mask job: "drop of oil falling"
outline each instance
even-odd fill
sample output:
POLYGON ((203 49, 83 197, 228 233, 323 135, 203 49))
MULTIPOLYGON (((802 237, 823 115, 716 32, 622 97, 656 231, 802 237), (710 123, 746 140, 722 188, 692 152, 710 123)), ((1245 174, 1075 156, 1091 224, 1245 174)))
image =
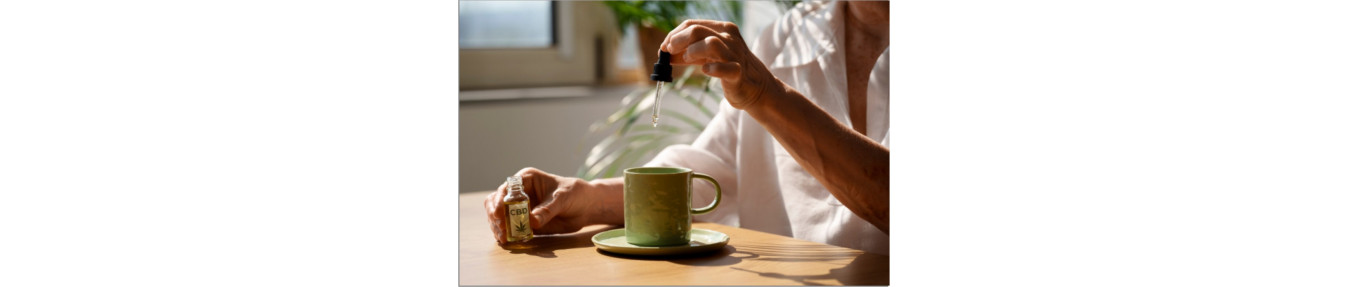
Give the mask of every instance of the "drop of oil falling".
POLYGON ((658 127, 658 123, 662 97, 662 90, 663 82, 657 80, 655 90, 656 88, 655 101, 654 108, 652 116, 652 123, 653 127, 658 127))

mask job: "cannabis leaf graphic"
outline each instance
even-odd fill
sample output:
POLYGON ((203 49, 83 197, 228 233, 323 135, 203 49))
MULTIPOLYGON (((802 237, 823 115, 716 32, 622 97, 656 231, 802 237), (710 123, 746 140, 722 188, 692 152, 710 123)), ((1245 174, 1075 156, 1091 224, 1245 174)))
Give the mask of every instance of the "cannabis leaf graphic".
POLYGON ((526 232, 527 226, 524 222, 518 222, 519 224, 515 226, 516 233, 517 232, 522 233, 526 232))

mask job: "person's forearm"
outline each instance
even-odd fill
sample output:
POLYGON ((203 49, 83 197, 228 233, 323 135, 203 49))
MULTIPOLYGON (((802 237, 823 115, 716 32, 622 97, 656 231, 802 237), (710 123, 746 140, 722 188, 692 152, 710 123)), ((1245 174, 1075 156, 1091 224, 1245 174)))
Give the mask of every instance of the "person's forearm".
POLYGON ((884 232, 888 234, 888 195, 889 152, 887 148, 841 123, 797 91, 776 80, 754 104, 744 108, 748 113, 770 132, 803 168, 817 179, 846 207, 884 232))
POLYGON ((618 177, 616 178, 596 179, 589 182, 590 187, 589 189, 592 206, 591 218, 590 219, 591 224, 599 224, 624 225, 623 206, 623 178, 618 177))

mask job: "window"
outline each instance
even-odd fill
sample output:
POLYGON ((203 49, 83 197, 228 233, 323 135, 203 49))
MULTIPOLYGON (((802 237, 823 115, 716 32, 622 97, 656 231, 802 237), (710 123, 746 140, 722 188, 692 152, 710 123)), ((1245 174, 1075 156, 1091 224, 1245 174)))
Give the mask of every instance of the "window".
POLYGON ((489 48, 544 48, 553 46, 556 42, 554 7, 552 1, 461 1, 460 6, 460 47, 466 49, 489 48))

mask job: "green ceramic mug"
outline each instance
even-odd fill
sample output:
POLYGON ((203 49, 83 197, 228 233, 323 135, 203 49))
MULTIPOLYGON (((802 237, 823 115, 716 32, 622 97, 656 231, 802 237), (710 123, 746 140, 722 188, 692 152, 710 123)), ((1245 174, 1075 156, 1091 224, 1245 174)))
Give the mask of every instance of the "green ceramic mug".
POLYGON ((721 188, 716 180, 707 175, 694 172, 688 168, 666 167, 639 167, 625 169, 624 188, 624 210, 625 236, 629 244, 641 246, 667 246, 688 244, 690 240, 692 214, 707 214, 718 206, 721 196, 721 188), (692 208, 691 197, 692 182, 694 178, 704 179, 712 183, 716 190, 715 199, 707 206, 700 208, 692 208))

